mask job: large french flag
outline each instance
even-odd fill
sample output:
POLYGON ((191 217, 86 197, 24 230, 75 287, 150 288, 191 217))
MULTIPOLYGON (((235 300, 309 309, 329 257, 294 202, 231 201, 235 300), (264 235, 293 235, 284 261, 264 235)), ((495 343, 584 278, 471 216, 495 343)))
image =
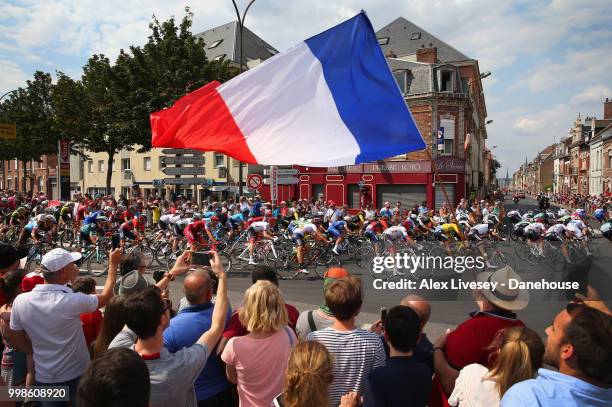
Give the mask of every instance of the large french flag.
POLYGON ((356 16, 303 42, 223 84, 213 82, 181 98, 170 108, 151 114, 152 142, 153 147, 186 148, 220 152, 247 163, 270 165, 338 166, 374 161, 425 148, 425 144, 385 59, 371 24, 365 13, 356 16))

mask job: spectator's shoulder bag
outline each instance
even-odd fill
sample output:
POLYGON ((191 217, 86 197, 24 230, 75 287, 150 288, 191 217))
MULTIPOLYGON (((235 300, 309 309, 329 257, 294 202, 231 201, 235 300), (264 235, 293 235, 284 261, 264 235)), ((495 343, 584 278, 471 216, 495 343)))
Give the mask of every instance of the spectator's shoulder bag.
POLYGON ((308 310, 307 316, 308 324, 311 331, 312 332, 316 331, 318 330, 315 323, 313 315, 314 310, 310 310, 309 312, 308 310))

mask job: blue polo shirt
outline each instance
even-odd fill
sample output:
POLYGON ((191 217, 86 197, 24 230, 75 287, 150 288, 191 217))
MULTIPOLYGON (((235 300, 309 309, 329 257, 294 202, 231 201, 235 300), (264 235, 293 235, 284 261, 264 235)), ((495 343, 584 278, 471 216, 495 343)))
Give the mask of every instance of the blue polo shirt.
POLYGON ((561 406, 565 407, 576 406, 582 406, 603 407, 612 405, 612 388, 608 389, 595 386, 575 377, 550 370, 540 368, 536 379, 532 379, 517 383, 505 393, 501 401, 501 407, 520 406, 528 407, 533 406, 561 406))
MULTIPOLYGON (((176 316, 170 320, 170 325, 164 332, 164 346, 170 353, 174 353, 182 349, 195 344, 202 334, 210 328, 214 306, 210 302, 206 304, 190 306, 185 308, 176 316)), ((199 401, 208 399, 223 391, 229 387, 229 383, 227 379, 224 366, 217 354, 216 346, 211 352, 203 369, 195 382, 195 386, 196 396, 199 401)), ((231 307, 227 313, 226 326, 231 316, 232 312, 231 307)))

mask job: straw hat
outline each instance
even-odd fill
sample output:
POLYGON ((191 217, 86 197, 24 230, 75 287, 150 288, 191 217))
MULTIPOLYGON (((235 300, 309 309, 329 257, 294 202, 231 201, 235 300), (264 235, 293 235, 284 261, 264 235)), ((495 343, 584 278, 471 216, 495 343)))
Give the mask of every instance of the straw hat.
POLYGON ((487 300, 502 309, 512 311, 517 311, 525 308, 529 302, 529 294, 527 290, 515 288, 511 289, 509 286, 509 280, 515 280, 522 281, 521 277, 508 265, 500 269, 490 272, 483 272, 478 274, 476 278, 477 282, 494 282, 498 283, 495 290, 489 289, 482 289, 481 291, 487 300))

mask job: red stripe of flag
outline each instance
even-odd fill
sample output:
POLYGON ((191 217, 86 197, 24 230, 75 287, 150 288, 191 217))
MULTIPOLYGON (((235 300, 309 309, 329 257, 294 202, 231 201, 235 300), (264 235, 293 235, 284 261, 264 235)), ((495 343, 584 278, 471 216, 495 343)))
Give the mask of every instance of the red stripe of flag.
POLYGON ((217 81, 213 81, 176 101, 172 107, 151 114, 150 118, 152 133, 152 147, 184 148, 197 149, 203 151, 214 151, 229 155, 243 162, 250 163, 257 163, 247 144, 244 136, 235 121, 225 102, 216 89, 221 84, 217 81))

